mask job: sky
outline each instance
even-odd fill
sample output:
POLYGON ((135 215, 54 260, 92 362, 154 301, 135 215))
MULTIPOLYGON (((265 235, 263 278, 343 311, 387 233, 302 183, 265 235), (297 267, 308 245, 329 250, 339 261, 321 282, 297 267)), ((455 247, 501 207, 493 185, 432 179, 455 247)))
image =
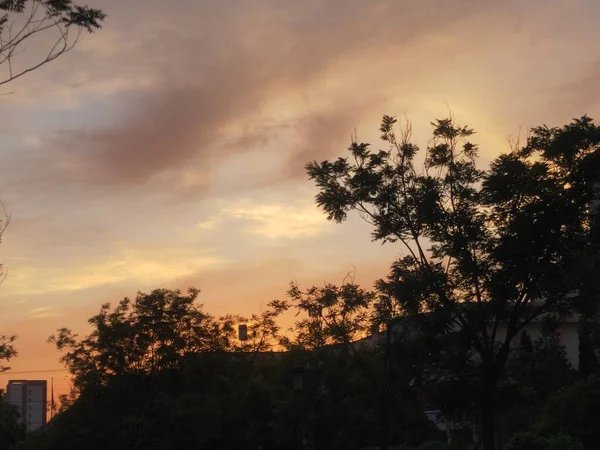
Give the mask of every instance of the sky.
MULTIPOLYGON (((600 117, 600 30, 597 26, 600 4, 595 0, 303 0, 127 0, 89 0, 89 5, 103 9, 108 15, 102 31, 82 38, 71 53, 0 89, 0 198, 12 217, 0 248, 7 275, 0 289, 0 334, 16 334, 19 356, 10 362, 13 372, 0 375, 0 388, 11 378, 55 379, 58 394, 68 390, 67 374, 60 371, 59 355, 45 340, 63 325, 84 334, 87 320, 105 303, 157 288, 199 288, 205 309, 215 315, 257 312, 271 300, 284 297, 290 280, 306 287, 327 282, 340 283, 348 272, 355 272, 357 282, 369 288, 401 252, 401 248, 371 242, 370 227, 354 215, 344 224, 329 223, 314 203, 315 188, 303 170, 306 162, 343 156, 355 130, 359 139, 385 149, 378 139, 378 127, 382 114, 405 116, 412 122, 414 141, 425 147, 431 134, 431 121, 452 112, 458 122, 476 128, 482 168, 508 147, 509 136, 524 136, 528 128, 543 124, 558 126, 584 114, 600 117)), ((34 42, 20 58, 24 65, 44 51, 44 42, 34 42)))

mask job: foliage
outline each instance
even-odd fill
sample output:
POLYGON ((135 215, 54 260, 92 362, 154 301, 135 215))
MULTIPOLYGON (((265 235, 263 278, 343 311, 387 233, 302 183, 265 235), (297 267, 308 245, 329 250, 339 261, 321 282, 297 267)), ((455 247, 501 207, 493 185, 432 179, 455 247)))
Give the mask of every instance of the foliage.
POLYGON ((510 442, 506 446, 506 450, 547 450, 547 441, 543 438, 534 433, 528 432, 518 433, 511 438, 510 442))
POLYGON ((565 387, 551 397, 547 403, 539 425, 540 431, 546 434, 556 434, 561 433, 571 436, 581 442, 586 450, 597 448, 597 443, 600 439, 600 431, 597 425, 597 419, 600 415, 600 375, 593 375, 585 379, 579 381, 571 386, 565 387))
POLYGON ((477 146, 469 140, 475 132, 470 128, 456 125, 452 117, 433 122, 433 138, 424 155, 423 170, 418 170, 415 158, 419 149, 411 140, 411 130, 408 124, 398 136, 394 129, 397 119, 384 115, 380 129, 382 140, 389 145, 389 150, 371 151, 368 143, 353 142, 349 149, 352 157, 307 164, 307 171, 319 189, 316 200, 331 221, 344 222, 350 211, 356 211, 373 226, 373 240, 400 243, 406 255, 393 264, 388 279, 379 283, 379 289, 392 295, 402 311, 413 314, 428 312, 439 321, 441 331, 457 330, 477 357, 482 387, 478 404, 482 412, 484 443, 486 449, 494 449, 495 391, 509 355, 511 342, 526 325, 543 314, 565 314, 574 307, 573 294, 580 284, 572 273, 574 254, 585 251, 590 245, 590 225, 589 206, 600 177, 598 170, 600 130, 585 116, 561 128, 538 127, 533 129, 526 145, 498 157, 486 172, 476 168, 477 146), (506 328, 506 334, 500 339, 499 328, 506 328))
POLYGON ((320 449, 355 449, 379 443, 383 431, 389 442, 417 445, 438 434, 436 428, 408 393, 406 375, 396 366, 396 372, 388 372, 381 346, 353 342, 368 330, 374 295, 355 286, 345 285, 302 291, 296 286, 290 291, 291 303, 304 317, 299 318, 289 339, 283 341, 291 351, 284 353, 272 352, 273 344, 280 338, 277 317, 291 305, 286 301, 271 302, 266 310, 247 319, 233 315, 215 319, 195 304, 196 289, 183 296, 179 291, 157 290, 148 295, 140 293, 135 302, 125 300, 112 310, 107 304, 90 321, 92 332, 81 340, 63 329, 53 340, 65 351, 63 361, 75 376, 80 395, 66 399, 65 406, 47 427, 28 437, 24 448, 46 449, 105 448, 154 448, 269 449, 294 448, 300 439, 320 449), (237 323, 248 324, 248 341, 236 342, 235 333, 237 323), (303 367, 302 391, 294 390, 292 368, 303 367), (322 327, 316 328, 312 322, 320 318, 322 327), (318 305, 323 305, 318 314, 310 313, 318 305))
POLYGON ((522 432, 514 435, 506 447, 506 450, 583 450, 584 448, 582 444, 571 436, 563 434, 558 434, 545 438, 533 432, 522 432))
POLYGON ((419 445, 418 450, 453 450, 454 448, 452 445, 445 442, 437 441, 429 441, 419 445))
POLYGON ((401 443, 418 444, 438 434, 435 425, 427 419, 415 399, 408 394, 408 388, 403 377, 394 380, 387 378, 380 354, 376 349, 363 348, 354 353, 339 353, 335 354, 324 352, 311 355, 306 360, 308 369, 305 392, 310 410, 312 434, 313 442, 323 448, 354 448, 358 445, 401 443))
POLYGON ((212 352, 188 357, 182 368, 147 374, 128 374, 113 377, 107 385, 93 390, 87 389, 65 410, 58 414, 48 426, 28 438, 24 448, 41 449, 117 449, 140 448, 148 449, 209 448, 218 450, 242 447, 272 449, 293 447, 293 413, 290 409, 292 393, 286 383, 286 374, 273 354, 266 354, 258 361, 243 353, 212 352))
POLYGON ((0 391, 0 450, 11 450, 17 443, 21 441, 25 434, 24 427, 19 423, 17 410, 11 405, 4 400, 2 391, 0 391))
POLYGON ((505 433, 512 434, 516 432, 525 431, 531 428, 541 413, 544 405, 550 396, 561 388, 570 384, 575 380, 575 372, 568 361, 565 348, 560 344, 557 333, 551 333, 532 342, 528 334, 524 331, 521 335, 521 343, 511 355, 507 365, 505 377, 499 386, 499 403, 503 410, 502 419, 505 433))
POLYGON ((556 435, 552 436, 548 439, 548 450, 583 450, 583 445, 572 437, 567 435, 561 434, 556 435))
POLYGON ((49 63, 75 47, 81 31, 92 32, 100 28, 102 22, 106 16, 101 10, 75 4, 72 0, 0 0, 0 64, 6 64, 6 75, 0 81, 0 85, 8 83, 49 63), (46 37, 48 44, 48 53, 42 56, 30 65, 23 68, 18 68, 14 60, 16 55, 22 52, 24 45, 34 39, 37 35, 46 37), (72 35, 71 30, 75 30, 75 36, 72 35))
MULTIPOLYGON (((8 361, 17 355, 16 349, 15 349, 13 344, 16 338, 15 336, 0 335, 0 361, 8 361)), ((0 373, 4 371, 9 370, 9 367, 7 367, 0 365, 0 373)))
MULTIPOLYGON (((412 447, 407 446, 403 445, 398 445, 400 446, 390 446, 389 445, 388 450, 414 450, 414 448, 412 447)), ((367 447, 360 450, 380 450, 381 447, 377 446, 378 447, 373 446, 371 447, 367 447)))
POLYGON ((370 314, 372 303, 375 297, 373 293, 362 289, 354 283, 345 283, 338 287, 328 283, 322 288, 314 286, 305 291, 301 290, 297 284, 292 283, 288 292, 289 297, 293 306, 303 313, 303 317, 295 323, 293 339, 282 339, 282 345, 288 349, 300 348, 306 350, 313 350, 331 345, 337 345, 344 346, 347 350, 351 348, 350 344, 357 340, 366 336, 370 326, 370 314))
POLYGON ((231 351, 237 351, 256 354, 273 350, 274 347, 280 343, 280 337, 279 335, 280 327, 277 320, 283 313, 289 309, 289 303, 286 301, 275 300, 268 303, 267 308, 258 314, 254 314, 249 318, 244 317, 237 315, 229 315, 219 318, 219 324, 222 334, 226 335, 227 349, 231 351), (235 325, 245 324, 247 327, 247 339, 236 343, 235 334, 235 325))
MULTIPOLYGON (((575 274, 579 279, 581 284, 580 292, 580 296, 582 300, 578 306, 578 309, 581 315, 579 326, 579 365, 578 369, 581 376, 586 376, 598 371, 600 367, 598 357, 600 349, 600 286, 597 280, 597 274, 600 273, 600 250, 597 248, 592 248, 583 253, 578 256, 577 264, 574 270, 575 274)), ((596 231, 596 242, 600 242, 600 231, 596 231)))
MULTIPOLYGON (((304 355, 294 352, 286 354, 264 353, 254 357, 247 353, 215 353, 190 356, 181 370, 143 375, 122 375, 113 378, 109 384, 94 391, 85 390, 69 408, 58 414, 48 427, 27 439, 25 449, 60 449, 194 448, 228 449, 232 448, 265 449, 294 448, 299 437, 323 449, 356 449, 377 442, 378 436, 376 410, 378 402, 372 382, 371 364, 359 365, 354 358, 339 352, 304 355), (300 362, 306 365, 303 392, 293 392, 290 369, 300 362)), ((412 402, 398 403, 390 415, 393 425, 390 435, 398 441, 407 439, 418 444, 435 434, 434 426, 412 402)), ((366 360, 376 357, 364 348, 360 357, 366 360)))
POLYGON ((103 305, 99 313, 88 320, 93 331, 83 339, 78 339, 78 335, 65 328, 59 330, 57 335, 49 338, 63 354, 61 360, 72 374, 74 386, 81 391, 107 385, 111 377, 148 375, 181 368, 186 356, 202 352, 223 350, 230 345, 228 333, 222 333, 220 325, 196 303, 199 290, 190 288, 185 296, 178 290, 157 289, 148 294, 139 292, 134 302, 125 297, 113 310, 108 303, 103 305))
POLYGON ((293 337, 282 340, 284 347, 290 350, 291 357, 305 368, 305 395, 308 400, 310 440, 318 448, 354 448, 358 445, 399 443, 418 444, 437 434, 434 424, 427 419, 410 391, 409 382, 416 377, 412 365, 416 359, 410 355, 409 348, 416 357, 416 348, 399 335, 392 341, 387 334, 379 335, 371 323, 381 324, 388 320, 384 313, 383 299, 355 285, 351 277, 339 286, 328 284, 321 288, 314 286, 304 291, 294 282, 288 293, 293 307, 297 309, 300 316, 293 326, 293 337), (396 357, 400 351, 405 359, 396 357), (365 339, 369 332, 377 333, 365 339))

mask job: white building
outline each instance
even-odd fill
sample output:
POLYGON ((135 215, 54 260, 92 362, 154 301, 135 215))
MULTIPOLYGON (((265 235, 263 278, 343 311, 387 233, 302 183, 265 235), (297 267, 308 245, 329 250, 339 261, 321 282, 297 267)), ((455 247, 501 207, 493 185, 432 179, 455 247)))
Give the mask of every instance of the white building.
MULTIPOLYGON (((566 355, 573 368, 576 369, 579 367, 579 330, 580 314, 574 313, 569 316, 558 320, 556 332, 558 336, 560 344, 565 347, 566 355)), ((533 342, 542 336, 544 315, 541 315, 526 326, 523 331, 527 331, 533 342)), ((408 322, 400 321, 393 328, 393 334, 406 336, 420 332, 418 326, 409 324, 408 322)), ((371 346, 376 345, 383 339, 383 334, 377 329, 373 329, 369 336, 357 342, 371 346)), ((497 327, 495 338, 495 342, 500 346, 504 341, 506 336, 507 324, 500 322, 497 327)), ((519 336, 516 336, 512 341, 512 347, 518 346, 520 341, 519 336)), ((491 325, 488 329, 488 335, 491 335, 492 330, 491 325)), ((455 324, 455 331, 460 328, 455 324)))
POLYGON ((35 430, 47 423, 47 380, 10 380, 7 386, 5 397, 7 401, 18 409, 21 423, 25 425, 26 431, 30 432, 35 430))
MULTIPOLYGON (((559 343, 564 346, 567 358, 571 364, 573 369, 577 370, 579 366, 579 314, 574 314, 571 316, 563 319, 558 323, 558 327, 556 331, 559 339, 559 343)), ((542 318, 538 318, 526 326, 524 330, 528 333, 533 342, 541 337, 543 328, 542 318)), ((506 334, 506 325, 502 324, 498 328, 496 338, 496 342, 500 343, 504 342, 506 334)), ((518 336, 512 342, 513 346, 517 346, 520 342, 518 336)))

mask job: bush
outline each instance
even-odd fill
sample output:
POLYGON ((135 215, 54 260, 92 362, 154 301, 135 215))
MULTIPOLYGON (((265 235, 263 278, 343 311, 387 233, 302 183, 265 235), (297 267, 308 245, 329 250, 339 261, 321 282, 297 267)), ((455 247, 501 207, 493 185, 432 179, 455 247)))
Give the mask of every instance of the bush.
POLYGON ((454 447, 452 445, 445 442, 437 441, 431 441, 421 444, 418 448, 418 450, 454 450, 454 447))
MULTIPOLYGON (((404 445, 401 445, 397 446, 390 446, 389 445, 388 450, 415 450, 414 448, 409 446, 404 445)), ((363 450, 378 450, 381 448, 378 446, 371 446, 366 448, 360 449, 363 450)))
POLYGON ((580 381, 569 387, 562 389, 550 398, 545 408, 540 425, 540 431, 548 435, 556 435, 561 434, 570 436, 583 444, 583 448, 587 450, 597 450, 600 439, 600 428, 597 423, 600 412, 600 376, 594 375, 580 381))
POLYGON ((558 434, 553 436, 548 439, 548 450, 583 450, 583 444, 571 436, 563 434, 558 434))
POLYGON ((527 432, 515 434, 508 443, 505 450, 548 450, 548 444, 546 440, 538 435, 533 433, 527 432))

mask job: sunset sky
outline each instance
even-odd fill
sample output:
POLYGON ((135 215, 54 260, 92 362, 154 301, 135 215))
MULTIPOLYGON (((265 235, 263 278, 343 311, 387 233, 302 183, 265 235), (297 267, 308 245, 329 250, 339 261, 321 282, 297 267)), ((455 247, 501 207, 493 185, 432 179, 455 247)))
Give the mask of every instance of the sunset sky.
MULTIPOLYGON (((83 38, 75 50, 44 68, 3 87, 0 98, 0 198, 13 217, 0 250, 9 275, 0 287, 0 334, 18 334, 19 357, 9 363, 16 373, 0 375, 0 388, 11 378, 65 378, 64 372, 18 373, 25 371, 60 369, 57 352, 44 341, 62 325, 84 333, 87 319, 104 303, 160 287, 199 287, 205 308, 213 314, 256 312, 270 300, 283 297, 291 279, 304 285, 338 282, 355 266, 357 281, 367 286, 383 275, 401 248, 370 242, 370 228, 355 216, 343 225, 329 224, 314 204, 315 189, 304 172, 304 163, 343 155, 355 128, 360 139, 378 145, 378 125, 382 114, 406 116, 412 121, 415 141, 425 146, 431 131, 430 121, 451 109, 459 122, 476 128, 482 166, 508 147, 507 138, 538 124, 560 125, 581 114, 600 117, 600 3, 596 0, 168 0, 89 0, 90 6, 102 8, 108 15, 103 31, 83 38)), ((24 62, 45 50, 40 41, 21 56, 24 62)), ((58 394, 67 386, 59 381, 58 394)))

